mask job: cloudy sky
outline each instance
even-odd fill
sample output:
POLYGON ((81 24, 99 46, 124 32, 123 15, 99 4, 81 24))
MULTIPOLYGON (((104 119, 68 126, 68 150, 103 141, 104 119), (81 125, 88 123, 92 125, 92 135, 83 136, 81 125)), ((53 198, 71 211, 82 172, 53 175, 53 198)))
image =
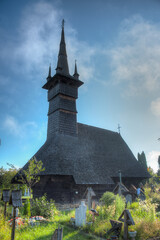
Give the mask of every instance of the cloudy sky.
POLYGON ((144 151, 147 157, 148 164, 156 171, 158 166, 157 161, 160 151, 160 115, 160 1, 156 0, 83 0, 50 0, 46 1, 16 0, 12 1, 6 0, 0 0, 0 136, 1 140, 0 153, 0 166, 7 167, 7 162, 21 168, 35 153, 46 140, 48 103, 46 90, 42 89, 47 77, 49 64, 52 66, 52 75, 55 74, 60 37, 62 19, 65 18, 65 31, 70 74, 73 75, 74 62, 76 58, 81 81, 85 83, 79 90, 79 98, 77 102, 78 118, 79 122, 115 131, 120 123, 122 136, 136 157, 138 152, 144 151))

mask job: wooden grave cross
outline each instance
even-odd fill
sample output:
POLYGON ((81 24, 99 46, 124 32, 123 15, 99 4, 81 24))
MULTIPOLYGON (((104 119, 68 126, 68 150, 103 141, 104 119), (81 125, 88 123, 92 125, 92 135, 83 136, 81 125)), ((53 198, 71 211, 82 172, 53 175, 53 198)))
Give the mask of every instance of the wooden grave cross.
POLYGON ((135 225, 135 223, 132 217, 130 212, 128 211, 130 210, 125 209, 122 213, 118 220, 122 222, 124 222, 124 240, 128 240, 128 226, 133 225, 135 225))
POLYGON ((58 227, 58 229, 56 229, 51 239, 52 240, 62 240, 63 238, 63 229, 58 227))
POLYGON ((108 234, 112 234, 110 233, 114 232, 118 238, 120 235, 121 230, 122 226, 122 223, 118 221, 112 220, 110 220, 110 222, 112 226, 112 228, 106 233, 108 234))

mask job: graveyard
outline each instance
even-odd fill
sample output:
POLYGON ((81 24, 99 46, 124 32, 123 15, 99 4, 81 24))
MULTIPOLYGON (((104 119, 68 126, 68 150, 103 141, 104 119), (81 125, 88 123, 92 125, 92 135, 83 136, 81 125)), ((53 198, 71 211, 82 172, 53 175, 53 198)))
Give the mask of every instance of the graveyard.
POLYGON ((28 188, 25 190, 5 190, 1 191, 0 212, 0 239, 3 240, 28 240, 48 240, 87 239, 112 239, 127 240, 129 239, 142 240, 160 239, 160 201, 159 192, 160 184, 156 184, 154 188, 151 183, 147 182, 144 186, 145 198, 144 195, 138 197, 133 187, 126 195, 126 188, 121 182, 115 187, 114 192, 105 192, 99 201, 94 200, 95 197, 92 189, 88 188, 88 192, 85 199, 76 204, 64 204, 58 205, 52 200, 48 201, 46 195, 38 199, 29 198, 28 188))

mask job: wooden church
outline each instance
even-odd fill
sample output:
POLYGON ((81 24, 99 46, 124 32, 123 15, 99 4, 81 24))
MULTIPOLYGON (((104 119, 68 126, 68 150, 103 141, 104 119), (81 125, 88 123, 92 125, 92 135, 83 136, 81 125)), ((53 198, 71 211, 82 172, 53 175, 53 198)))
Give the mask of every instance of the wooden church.
MULTIPOLYGON (((73 203, 83 198, 85 192, 88 187, 92 187, 98 199, 106 191, 112 191, 119 180, 119 170, 121 170, 122 178, 123 183, 127 186, 134 184, 136 185, 144 179, 149 177, 148 172, 142 168, 123 139, 119 133, 83 124, 77 122, 77 115, 76 100, 78 97, 78 88, 84 83, 79 78, 76 63, 75 64, 75 71, 73 75, 70 76, 67 58, 64 29, 64 23, 63 21, 62 26, 61 38, 57 66, 55 75, 51 77, 51 67, 49 67, 49 73, 47 79, 47 81, 43 87, 48 93, 49 110, 48 111, 48 120, 47 139, 43 146, 35 153, 36 160, 42 160, 45 171, 41 172, 40 180, 33 188, 33 197, 39 197, 46 193, 49 200, 51 198, 60 203, 73 203)), ((28 165, 28 162, 21 170, 26 169, 28 165)))

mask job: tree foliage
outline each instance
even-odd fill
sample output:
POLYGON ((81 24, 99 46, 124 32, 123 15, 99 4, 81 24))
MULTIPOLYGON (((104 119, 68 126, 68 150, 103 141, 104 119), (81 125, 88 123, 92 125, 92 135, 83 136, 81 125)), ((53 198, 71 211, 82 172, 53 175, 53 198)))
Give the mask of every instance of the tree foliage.
POLYGON ((114 203, 114 202, 116 198, 117 197, 113 194, 115 193, 109 192, 105 192, 102 196, 100 200, 102 203, 103 204, 107 206, 107 207, 114 203))
POLYGON ((23 214, 27 216, 28 217, 32 216, 31 215, 30 206, 30 200, 28 199, 27 198, 23 208, 23 214))
POLYGON ((139 152, 138 155, 138 161, 143 168, 147 170, 147 164, 146 157, 144 151, 142 151, 141 155, 139 152))
POLYGON ((43 164, 42 161, 36 161, 38 160, 34 157, 30 160, 29 161, 28 167, 27 169, 22 171, 21 175, 21 179, 20 181, 24 184, 25 184, 29 187, 30 193, 30 198, 31 196, 31 191, 33 186, 40 180, 40 176, 39 176, 41 172, 45 170, 45 168, 43 168, 43 164))
POLYGON ((12 179, 16 174, 18 170, 14 168, 14 167, 10 165, 10 168, 8 169, 4 169, 2 166, 0 169, 0 188, 3 189, 14 189, 15 187, 15 185, 10 183, 12 182, 11 181, 12 179))
POLYGON ((160 155, 158 158, 158 165, 160 171, 160 155))

